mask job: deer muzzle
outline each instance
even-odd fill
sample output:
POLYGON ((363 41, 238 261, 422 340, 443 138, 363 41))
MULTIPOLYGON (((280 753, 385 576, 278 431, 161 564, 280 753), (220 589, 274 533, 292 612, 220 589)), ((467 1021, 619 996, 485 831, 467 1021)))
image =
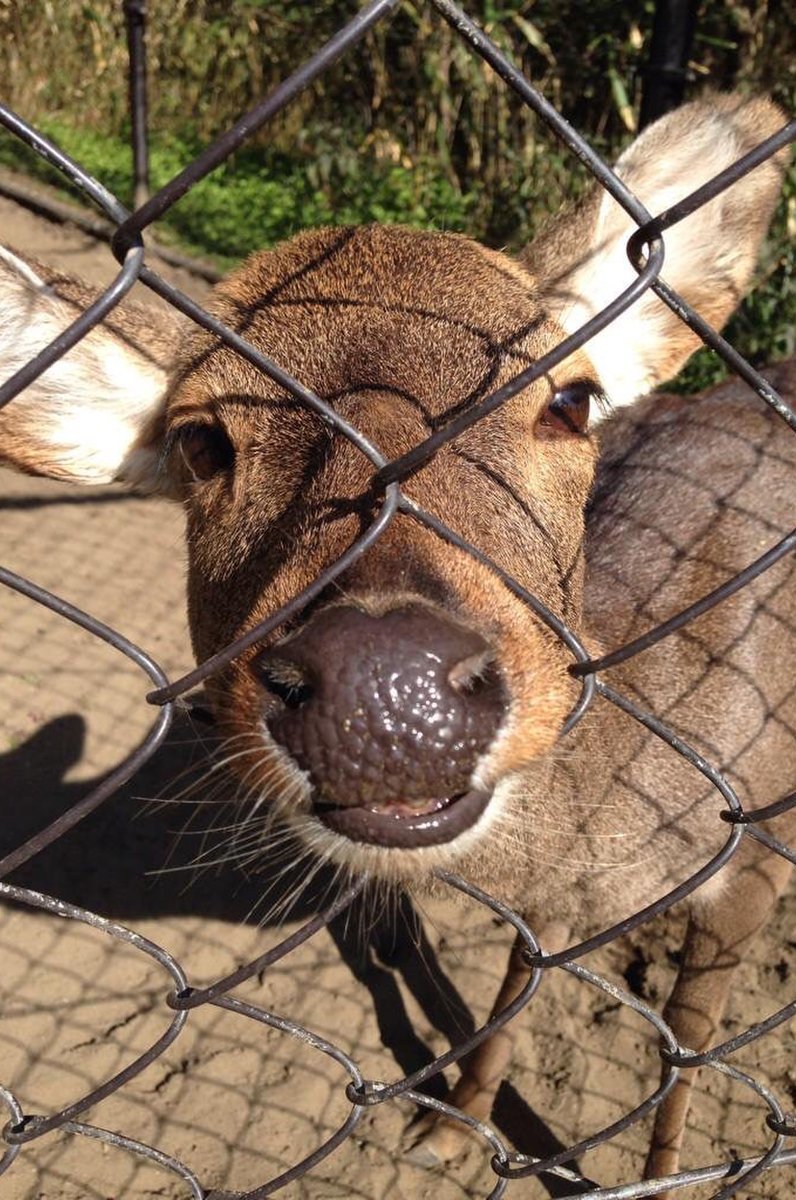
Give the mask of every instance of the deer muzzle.
POLYGON ((313 789, 314 814, 320 823, 353 841, 408 849, 449 842, 476 822, 489 803, 490 791, 473 784, 477 763, 494 741, 507 711, 506 690, 486 639, 423 604, 409 604, 376 617, 352 605, 326 608, 281 644, 260 653, 252 664, 264 692, 264 715, 272 738, 308 777, 313 789))

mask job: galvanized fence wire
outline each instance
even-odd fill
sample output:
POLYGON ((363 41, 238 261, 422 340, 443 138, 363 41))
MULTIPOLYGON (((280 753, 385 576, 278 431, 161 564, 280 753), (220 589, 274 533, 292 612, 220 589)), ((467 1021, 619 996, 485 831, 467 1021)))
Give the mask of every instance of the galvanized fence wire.
MULTIPOLYGON (((268 952, 203 989, 194 988, 180 964, 165 949, 123 925, 29 888, 0 883, 0 895, 18 904, 83 923, 153 959, 164 972, 164 999, 171 1012, 159 1037, 139 1057, 79 1099, 49 1116, 26 1113, 11 1091, 0 1086, 0 1100, 8 1112, 0 1174, 9 1170, 28 1144, 54 1130, 101 1140, 144 1157, 181 1179, 196 1200, 230 1200, 242 1192, 207 1191, 190 1167, 152 1146, 77 1119, 100 1100, 120 1089, 175 1042, 197 1006, 215 1005, 285 1033, 335 1060, 347 1074, 348 1117, 321 1146, 296 1148, 296 1165, 245 1193, 248 1200, 258 1200, 302 1177, 350 1136, 367 1108, 401 1097, 469 1125, 491 1159, 495 1180, 489 1197, 501 1197, 515 1179, 551 1172, 580 1195, 586 1182, 602 1200, 625 1200, 717 1181, 716 1200, 734 1195, 762 1172, 796 1162, 796 1152, 785 1145, 796 1133, 796 1120, 765 1085, 726 1061, 734 1051, 768 1033, 796 1015, 796 1000, 740 1034, 698 1055, 680 1045, 664 1021, 646 1002, 587 969, 578 959, 670 908, 719 872, 751 836, 794 863, 796 854, 758 824, 796 805, 796 793, 756 811, 745 808, 723 773, 654 716, 601 680, 599 672, 644 651, 747 585, 796 548, 796 530, 711 593, 633 641, 594 660, 565 622, 481 551, 403 493, 402 482, 441 448, 580 348, 650 289, 701 336, 786 424, 796 431, 796 411, 662 279, 662 234, 796 137, 796 120, 666 213, 652 214, 453 0, 431 0, 438 12, 582 162, 639 226, 627 248, 638 275, 611 303, 551 351, 481 401, 464 410, 398 459, 388 460, 373 443, 322 399, 262 352, 148 267, 142 233, 181 197, 398 7, 398 0, 373 0, 266 98, 132 213, 80 166, 18 116, 0 105, 0 122, 54 166, 103 212, 116 229, 110 244, 121 267, 114 281, 68 328, 0 388, 2 408, 111 312, 137 280, 143 283, 259 369, 352 445, 372 464, 374 494, 381 494, 380 511, 367 529, 301 593, 246 634, 177 680, 171 680, 148 653, 86 612, 8 570, 0 569, 0 582, 84 629, 133 661, 155 686, 147 697, 158 713, 144 741, 81 801, 0 861, 0 878, 8 876, 104 802, 158 750, 170 727, 177 701, 312 601, 377 541, 401 512, 490 569, 568 647, 582 691, 563 732, 577 724, 597 695, 623 710, 685 759, 722 796, 727 832, 724 847, 683 883, 623 921, 557 954, 542 954, 532 929, 503 903, 451 873, 439 871, 440 882, 463 893, 512 926, 522 942, 531 971, 526 987, 508 1007, 465 1041, 412 1074, 391 1083, 365 1078, 352 1056, 299 1023, 234 996, 234 988, 289 954, 350 906, 365 886, 364 880, 346 887, 333 903, 268 952), (590 1137, 542 1160, 514 1151, 488 1126, 418 1089, 425 1081, 465 1055, 529 1004, 546 970, 564 970, 645 1018, 660 1038, 662 1081, 641 1104, 590 1137), (683 1172, 663 1183, 635 1181, 608 1188, 586 1180, 566 1164, 645 1117, 673 1086, 680 1072, 701 1065, 730 1076, 756 1094, 768 1109, 757 1158, 722 1162, 683 1172)), ((137 195, 142 195, 145 122, 142 97, 144 4, 130 0, 124 5, 129 22, 137 195)))

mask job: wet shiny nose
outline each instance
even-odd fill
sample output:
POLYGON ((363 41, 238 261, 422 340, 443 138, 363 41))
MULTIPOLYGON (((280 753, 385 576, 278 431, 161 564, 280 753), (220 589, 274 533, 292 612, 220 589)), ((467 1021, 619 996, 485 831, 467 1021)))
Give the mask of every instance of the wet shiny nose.
POLYGON ((431 797, 449 797, 467 791, 476 761, 494 739, 505 713, 505 692, 488 644, 481 636, 423 605, 410 605, 376 617, 350 606, 325 609, 287 641, 259 654, 253 665, 267 694, 265 708, 270 734, 309 775, 320 801, 337 806, 358 806, 391 800, 412 802, 431 797))

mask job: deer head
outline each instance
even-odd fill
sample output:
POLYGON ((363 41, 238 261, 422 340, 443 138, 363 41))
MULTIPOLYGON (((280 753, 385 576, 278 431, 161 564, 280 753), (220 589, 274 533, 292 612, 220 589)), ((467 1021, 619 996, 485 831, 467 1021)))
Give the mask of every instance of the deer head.
MULTIPOLYGON (((319 600, 209 681, 220 730, 243 741, 235 769, 310 846, 335 861, 397 880, 417 879, 439 863, 456 863, 478 879, 489 875, 486 832, 496 820, 519 813, 577 697, 565 646, 494 573, 405 514, 319 600)), ((0 450, 18 468, 85 483, 117 482, 169 494, 183 503, 187 518, 190 623, 197 657, 204 660, 287 602, 347 547, 379 511, 371 464, 357 449, 212 334, 124 305, 0 413, 0 450)), ((457 235, 376 226, 307 232, 251 258, 216 288, 211 311, 324 399, 393 460, 547 353, 635 278, 624 248, 634 226, 614 200, 596 190, 577 210, 561 216, 516 261, 457 235)), ((697 337, 650 291, 639 302, 564 362, 447 445, 403 484, 406 494, 471 542, 582 635, 585 509, 596 471, 600 421, 675 373, 698 345, 697 337)), ((714 325, 723 325, 747 288, 779 187, 782 162, 772 159, 666 233, 663 277, 714 325)), ((718 97, 688 105, 647 130, 620 159, 616 170, 652 213, 660 212, 723 169, 779 127, 783 117, 768 101, 718 97)), ((3 355, 8 375, 50 340, 91 297, 79 284, 8 254, 3 257, 3 355)))

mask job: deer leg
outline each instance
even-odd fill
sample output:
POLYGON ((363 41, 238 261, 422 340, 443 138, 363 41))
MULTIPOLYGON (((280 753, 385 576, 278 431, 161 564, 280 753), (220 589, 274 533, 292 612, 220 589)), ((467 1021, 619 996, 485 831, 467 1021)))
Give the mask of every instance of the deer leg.
MULTIPOLYGON (((446 1100, 477 1120, 488 1120, 498 1088, 508 1069, 516 1034, 516 1018, 498 1029, 484 1041, 462 1062, 462 1074, 446 1100)), ((448 1162, 462 1152, 471 1134, 465 1123, 430 1112, 411 1129, 412 1143, 408 1156, 419 1165, 434 1166, 448 1162)), ((490 1015, 490 1019, 505 1009, 520 993, 529 979, 530 971, 523 957, 524 941, 518 937, 513 945, 504 979, 490 1015)), ((539 944, 549 953, 555 953, 567 944, 569 929, 557 923, 544 928, 539 944)))
MULTIPOLYGON (((754 936, 767 922, 777 899, 786 886, 791 866, 778 855, 770 854, 743 866, 724 892, 710 904, 695 906, 690 915, 680 970, 671 996, 664 1010, 664 1017, 682 1046, 700 1053, 716 1041, 734 970, 754 936)), ((682 1075, 657 1110, 651 1146, 645 1169, 645 1178, 657 1178, 678 1172, 680 1154, 696 1073, 695 1068, 683 1070, 682 1075)), ((664 1193, 658 1200, 667 1200, 671 1193, 664 1193)))

